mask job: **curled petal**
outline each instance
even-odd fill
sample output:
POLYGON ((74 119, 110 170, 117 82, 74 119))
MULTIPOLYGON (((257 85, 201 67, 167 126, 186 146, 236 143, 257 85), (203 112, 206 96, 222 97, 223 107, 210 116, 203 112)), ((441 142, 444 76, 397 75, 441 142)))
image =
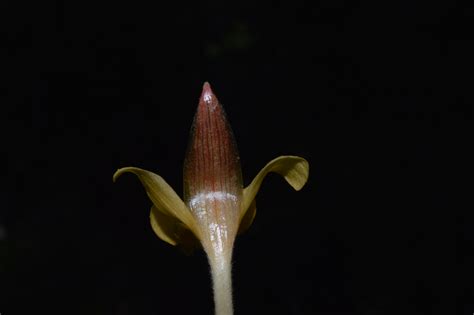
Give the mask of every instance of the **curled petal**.
POLYGON ((113 177, 114 181, 124 173, 129 172, 135 174, 140 180, 153 204, 150 217, 152 228, 159 238, 168 243, 175 245, 183 239, 182 234, 188 229, 198 237, 198 232, 195 221, 190 211, 179 196, 175 192, 166 182, 163 178, 156 174, 139 168, 131 167, 126 167, 117 170, 113 177))
POLYGON ((257 175, 251 183, 251 184, 244 189, 241 217, 241 224, 250 225, 255 215, 255 204, 254 199, 266 175, 270 172, 274 172, 279 174, 284 177, 287 182, 297 191, 301 189, 305 184, 308 178, 309 172, 309 164, 305 159, 295 156, 281 156, 269 162, 257 175))

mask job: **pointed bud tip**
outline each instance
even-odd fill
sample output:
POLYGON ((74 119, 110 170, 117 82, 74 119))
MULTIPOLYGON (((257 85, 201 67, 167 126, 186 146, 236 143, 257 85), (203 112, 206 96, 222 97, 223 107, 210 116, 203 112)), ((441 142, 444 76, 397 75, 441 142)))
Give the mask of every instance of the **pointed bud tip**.
POLYGON ((210 84, 206 81, 203 85, 203 87, 200 101, 203 101, 208 104, 216 98, 211 88, 210 84))

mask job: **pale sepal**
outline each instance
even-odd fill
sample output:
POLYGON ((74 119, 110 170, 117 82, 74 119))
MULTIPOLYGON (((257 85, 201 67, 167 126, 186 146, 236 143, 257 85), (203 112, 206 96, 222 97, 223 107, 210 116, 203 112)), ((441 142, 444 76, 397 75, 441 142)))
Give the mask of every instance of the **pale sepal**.
POLYGON ((162 240, 173 245, 179 244, 180 236, 185 228, 189 229, 197 237, 199 237, 198 230, 196 227, 196 222, 190 211, 182 200, 170 186, 166 182, 163 178, 156 174, 136 167, 125 167, 116 171, 113 177, 114 181, 124 173, 130 172, 134 174, 139 178, 154 206, 151 211, 150 218, 153 230, 162 240))
POLYGON ((200 247, 200 242, 192 232, 180 221, 173 217, 171 217, 158 210, 155 206, 152 206, 150 213, 150 220, 152 228, 155 233, 159 238, 168 243, 175 246, 178 245, 183 252, 188 255, 192 253, 195 249, 200 247))
POLYGON ((179 221, 175 218, 167 215, 160 211, 153 205, 150 212, 150 222, 153 230, 158 237, 164 241, 174 246, 178 245, 179 238, 178 234, 180 229, 178 227, 179 221))
POLYGON ((301 189, 305 184, 308 178, 309 172, 309 164, 305 159, 295 156, 280 156, 269 162, 257 175, 251 183, 251 184, 244 189, 241 216, 241 224, 250 225, 255 215, 255 206, 254 199, 264 179, 268 173, 273 172, 277 173, 284 177, 287 182, 297 191, 301 189), (249 223, 247 218, 252 218, 249 223))
POLYGON ((254 199, 247 211, 244 214, 240 221, 238 232, 238 234, 240 234, 244 232, 250 227, 254 220, 256 213, 256 203, 255 199, 254 199))

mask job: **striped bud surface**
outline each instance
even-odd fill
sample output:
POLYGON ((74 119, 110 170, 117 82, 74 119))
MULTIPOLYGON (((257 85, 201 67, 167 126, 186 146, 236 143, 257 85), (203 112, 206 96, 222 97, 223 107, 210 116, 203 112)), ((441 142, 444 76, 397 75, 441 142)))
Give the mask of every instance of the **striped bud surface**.
POLYGON ((231 256, 233 244, 238 228, 243 186, 239 156, 231 128, 221 105, 211 89, 210 85, 206 82, 203 87, 197 111, 195 115, 184 165, 184 199, 199 224, 201 241, 205 250, 210 257, 218 255, 231 256))

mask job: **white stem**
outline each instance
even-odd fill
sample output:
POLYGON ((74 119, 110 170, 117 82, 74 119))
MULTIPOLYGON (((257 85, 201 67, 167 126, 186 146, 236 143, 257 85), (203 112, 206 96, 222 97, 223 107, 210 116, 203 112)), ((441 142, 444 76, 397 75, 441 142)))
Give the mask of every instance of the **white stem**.
POLYGON ((232 290, 231 267, 231 254, 221 252, 211 256, 209 256, 209 261, 210 265, 213 284, 214 299, 215 305, 215 315, 233 315, 232 290))

